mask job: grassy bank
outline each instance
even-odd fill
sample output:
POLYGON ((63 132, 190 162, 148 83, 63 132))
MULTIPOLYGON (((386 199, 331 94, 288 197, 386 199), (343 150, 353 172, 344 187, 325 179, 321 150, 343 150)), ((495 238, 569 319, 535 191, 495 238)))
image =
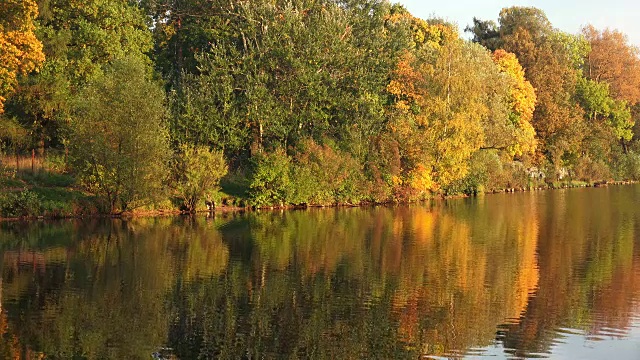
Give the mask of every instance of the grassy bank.
MULTIPOLYGON (((26 169, 6 171, 0 178, 0 219, 35 218, 71 218, 105 216, 110 216, 108 209, 99 197, 83 189, 76 181, 74 177, 61 171, 42 168, 33 171, 26 169)), ((222 179, 219 190, 214 197, 215 211, 220 212, 251 210, 257 208, 293 208, 321 206, 356 206, 364 204, 378 204, 383 203, 370 201, 356 204, 348 203, 312 203, 293 206, 285 204, 261 207, 252 205, 248 179, 241 173, 232 173, 222 179)), ((552 189, 605 186, 631 183, 629 181, 589 182, 571 181, 539 182, 531 182, 526 187, 511 187, 486 190, 480 193, 494 193, 532 191, 552 189)), ((166 197, 117 215, 122 216, 153 216, 184 213, 179 200, 166 197)), ((205 212, 209 210, 205 202, 201 201, 197 206, 196 211, 205 212)), ((440 194, 433 197, 465 197, 471 195, 465 194, 440 194)), ((400 203, 410 201, 390 201, 400 203)))
POLYGON ((41 170, 36 172, 26 171, 19 171, 11 176, 3 176, 0 180, 0 216, 4 218, 35 217, 59 218, 95 215, 100 213, 95 196, 89 193, 84 192, 80 187, 76 186, 74 178, 68 175, 41 170))
MULTIPOLYGON (((90 192, 79 183, 75 177, 64 170, 64 166, 56 166, 37 159, 32 167, 31 158, 21 157, 16 161, 12 158, 8 161, 0 162, 0 219, 39 218, 72 218, 106 216, 111 216, 108 206, 99 196, 90 192)), ((221 184, 221 190, 216 192, 215 200, 216 206, 216 211, 239 211, 249 208, 248 204, 246 181, 237 176, 227 176, 221 184)), ((153 216, 167 214, 179 214, 184 212, 179 199, 174 199, 167 195, 159 197, 126 212, 117 214, 117 216, 153 216)), ((197 207, 196 211, 209 211, 207 206, 202 200, 197 207)))

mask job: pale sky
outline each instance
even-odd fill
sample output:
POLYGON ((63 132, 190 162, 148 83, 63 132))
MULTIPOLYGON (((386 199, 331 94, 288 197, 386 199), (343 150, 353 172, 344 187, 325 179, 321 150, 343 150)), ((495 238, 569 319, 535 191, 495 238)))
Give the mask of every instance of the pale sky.
POLYGON ((458 24, 462 35, 466 37, 463 33, 464 28, 471 23, 474 16, 484 20, 497 20, 500 10, 505 7, 514 6, 534 6, 544 11, 554 27, 570 33, 578 33, 583 25, 591 24, 599 29, 610 28, 619 30, 628 35, 630 43, 640 47, 640 0, 607 0, 603 1, 585 0, 513 0, 509 1, 495 0, 474 1, 470 0, 442 0, 438 1, 416 0, 394 0, 405 6, 413 15, 424 19, 435 16, 458 24))

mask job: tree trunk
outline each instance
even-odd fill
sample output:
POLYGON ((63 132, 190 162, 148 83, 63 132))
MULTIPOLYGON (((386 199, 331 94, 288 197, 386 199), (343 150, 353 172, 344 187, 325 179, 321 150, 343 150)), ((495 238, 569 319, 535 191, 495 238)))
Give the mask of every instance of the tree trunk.
POLYGON ((257 126, 255 124, 252 129, 251 157, 252 155, 252 157, 262 153, 263 132, 263 128, 262 124, 258 121, 257 126))

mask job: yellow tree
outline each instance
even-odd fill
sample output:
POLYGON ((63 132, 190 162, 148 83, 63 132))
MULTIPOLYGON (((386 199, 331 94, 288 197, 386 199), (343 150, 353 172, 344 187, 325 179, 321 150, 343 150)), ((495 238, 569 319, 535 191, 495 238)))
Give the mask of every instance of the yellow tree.
POLYGON ((509 119, 512 126, 512 142, 508 145, 508 150, 511 155, 521 155, 524 153, 534 153, 536 146, 535 131, 531 123, 535 109, 536 99, 535 89, 525 77, 525 73, 515 54, 506 51, 498 48, 493 54, 493 59, 501 71, 507 75, 510 80, 510 97, 509 101, 510 109, 509 119))
POLYGON ((0 4, 0 114, 4 112, 4 104, 6 97, 14 91, 18 75, 24 75, 39 68, 44 61, 43 44, 37 39, 34 33, 35 28, 34 21, 38 13, 37 3, 33 0, 3 0, 0 4))
POLYGON ((483 143, 482 119, 490 114, 485 102, 483 76, 477 70, 479 46, 464 43, 451 26, 437 21, 425 22, 415 20, 413 25, 415 49, 406 53, 399 63, 386 90, 396 99, 391 129, 401 145, 401 155, 403 159, 403 178, 394 179, 394 183, 404 185, 405 189, 419 195, 428 191, 434 191, 464 177, 468 171, 468 159, 483 143))

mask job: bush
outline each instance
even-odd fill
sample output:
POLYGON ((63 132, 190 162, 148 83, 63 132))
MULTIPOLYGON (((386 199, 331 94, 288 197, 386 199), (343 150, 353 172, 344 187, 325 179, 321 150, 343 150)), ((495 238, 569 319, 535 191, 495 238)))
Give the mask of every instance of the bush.
POLYGON ((291 175, 292 182, 289 200, 295 204, 305 203, 322 205, 344 203, 359 203, 365 191, 361 187, 367 184, 362 174, 362 167, 349 153, 334 149, 326 145, 320 145, 312 140, 308 140, 302 143, 302 147, 296 156, 291 175))
POLYGON ((511 161, 503 165, 504 169, 502 175, 502 188, 525 188, 529 187, 532 179, 530 178, 528 173, 525 168, 525 166, 522 162, 516 161, 511 161))
POLYGON ((463 178, 452 183, 444 189, 446 195, 462 194, 469 195, 476 194, 483 191, 487 187, 492 188, 499 187, 502 180, 503 166, 496 152, 494 151, 481 151, 476 151, 470 160, 470 169, 468 174, 463 178))
POLYGON ((174 170, 174 187, 179 197, 183 200, 183 204, 186 209, 191 212, 195 211, 198 203, 205 196, 209 198, 220 189, 220 180, 228 171, 228 167, 224 159, 222 151, 212 151, 204 146, 195 147, 186 145, 181 148, 181 152, 176 156, 174 170))
POLYGON ((490 191, 512 188, 525 188, 529 186, 530 179, 523 163, 519 161, 514 161, 509 159, 501 158, 497 150, 482 150, 475 153, 470 160, 470 169, 469 174, 462 179, 450 184, 445 190, 445 194, 449 195, 456 194, 461 194, 470 195, 490 191))
POLYGON ((65 172, 67 168, 66 159, 63 154, 57 154, 49 152, 44 160, 44 166, 48 171, 53 172, 61 173, 65 172))
POLYGON ((633 152, 628 152, 630 153, 622 154, 615 160, 614 166, 617 178, 621 180, 640 180, 640 155, 633 152))
POLYGON ((582 156, 577 162, 574 168, 575 176, 578 180, 588 181, 587 182, 591 181, 608 180, 611 176, 611 172, 607 164, 601 161, 597 160, 593 160, 588 156, 582 156))
POLYGON ((11 179, 15 178, 17 172, 15 168, 5 165, 1 160, 0 162, 0 179, 11 179))
POLYGON ((3 217, 23 217, 40 215, 42 211, 41 200, 37 194, 28 190, 25 190, 21 192, 8 192, 0 195, 0 215, 3 217))
POLYGON ((283 206, 287 201, 287 196, 290 191, 290 180, 289 176, 290 170, 290 159, 282 149, 277 149, 276 151, 266 154, 260 154, 252 159, 252 169, 250 177, 249 192, 249 199, 254 206, 283 206))

